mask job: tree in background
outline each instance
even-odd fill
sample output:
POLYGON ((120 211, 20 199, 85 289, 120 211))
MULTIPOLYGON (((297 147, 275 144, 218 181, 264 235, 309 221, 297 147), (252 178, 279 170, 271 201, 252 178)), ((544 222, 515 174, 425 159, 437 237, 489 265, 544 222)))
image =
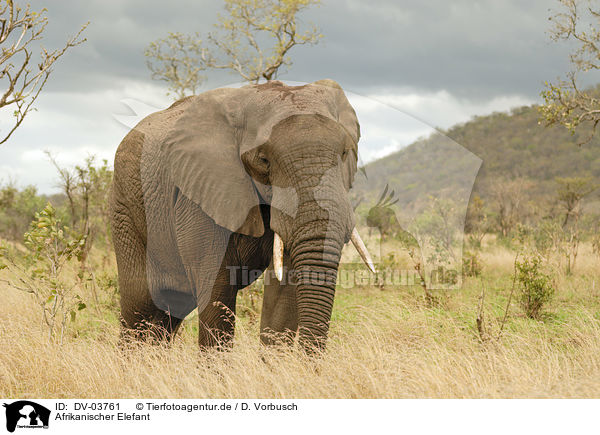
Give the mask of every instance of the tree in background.
POLYGON ((515 179, 513 180, 497 179, 491 188, 491 195, 495 208, 495 213, 497 228, 503 237, 507 237, 513 230, 518 223, 524 223, 526 214, 527 190, 532 187, 532 182, 524 179, 515 179))
POLYGON ((68 169, 60 166, 53 155, 47 152, 48 157, 59 173, 61 190, 67 199, 72 230, 84 236, 80 264, 85 269, 87 257, 95 241, 99 240, 105 242, 110 242, 109 223, 108 198, 112 181, 113 172, 105 159, 99 166, 93 156, 87 157, 83 165, 77 165, 73 168, 68 169))
POLYGON ((168 94, 172 95, 177 99, 196 94, 206 77, 200 73, 207 68, 202 60, 205 50, 202 46, 202 41, 198 33, 191 35, 185 35, 181 33, 169 33, 167 37, 153 42, 147 47, 144 54, 148 59, 146 63, 152 74, 153 79, 164 81, 170 85, 168 94))
POLYGON ((29 4, 24 9, 16 5, 13 0, 0 0, 0 81, 4 90, 0 96, 0 109, 11 110, 14 118, 8 131, 3 131, 0 136, 0 144, 6 142, 12 134, 21 124, 32 107, 52 72, 52 66, 68 49, 82 43, 86 40, 80 38, 87 24, 82 27, 74 37, 68 39, 64 47, 53 51, 49 51, 41 46, 39 56, 34 56, 32 46, 37 41, 41 40, 48 22, 44 8, 39 12, 31 11, 29 4))
POLYGON ((550 17, 553 25, 550 31, 551 38, 555 41, 563 40, 575 43, 576 48, 570 55, 570 60, 572 67, 566 78, 555 83, 546 83, 545 89, 541 94, 545 101, 544 105, 540 106, 540 112, 548 125, 561 124, 568 128, 573 135, 578 126, 584 123, 592 124, 591 134, 583 143, 590 141, 600 120, 600 101, 596 92, 581 90, 578 84, 579 76, 583 73, 600 70, 600 8, 595 8, 589 0, 559 0, 564 9, 550 17))
POLYGON ((580 226, 580 222, 582 214, 582 199, 594 191, 599 187, 593 183, 592 177, 569 177, 567 178, 557 178, 556 181, 559 186, 557 192, 557 197, 565 212, 565 216, 562 225, 562 243, 560 244, 561 250, 566 260, 566 273, 570 274, 575 266, 578 254, 580 241, 582 237, 582 230, 580 226))
POLYGON ((479 194, 475 193, 472 197, 467 210, 464 229, 465 233, 468 234, 468 242, 471 247, 476 248, 481 247, 482 241, 486 233, 489 229, 488 212, 484 201, 479 194))
POLYGON ((36 213, 42 209, 48 200, 45 197, 38 195, 37 190, 34 186, 29 186, 21 190, 18 189, 13 182, 9 182, 7 185, 0 187, 0 237, 13 241, 22 241, 23 235, 28 228, 30 223, 34 218, 36 213))
POLYGON ((210 69, 222 69, 229 70, 239 75, 243 81, 258 83, 261 78, 268 81, 276 77, 281 67, 291 65, 290 50, 297 45, 315 45, 322 36, 314 25, 303 31, 299 29, 297 14, 313 5, 319 4, 321 0, 225 0, 226 16, 220 15, 213 31, 206 36, 207 43, 204 47, 200 34, 188 35, 180 33, 171 33, 166 37, 152 42, 145 51, 148 66, 154 79, 165 81, 169 84, 169 94, 174 95, 176 99, 195 94, 205 78, 200 72, 210 69))
POLYGON ((578 222, 581 215, 581 203, 582 199, 596 190, 598 186, 593 183, 593 177, 557 177, 556 180, 559 186, 557 192, 558 200, 563 207, 565 212, 565 216, 562 225, 564 229, 570 221, 578 222))

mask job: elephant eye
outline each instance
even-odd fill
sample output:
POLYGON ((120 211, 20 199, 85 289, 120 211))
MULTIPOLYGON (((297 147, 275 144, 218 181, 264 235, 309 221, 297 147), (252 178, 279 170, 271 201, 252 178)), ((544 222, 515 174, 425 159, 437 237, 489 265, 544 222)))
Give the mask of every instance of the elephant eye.
POLYGON ((259 155, 258 158, 259 162, 263 165, 265 166, 269 166, 269 162, 266 157, 262 156, 264 155, 259 155))
POLYGON ((342 156, 342 160, 345 160, 348 154, 348 150, 346 148, 343 152, 341 158, 342 156))

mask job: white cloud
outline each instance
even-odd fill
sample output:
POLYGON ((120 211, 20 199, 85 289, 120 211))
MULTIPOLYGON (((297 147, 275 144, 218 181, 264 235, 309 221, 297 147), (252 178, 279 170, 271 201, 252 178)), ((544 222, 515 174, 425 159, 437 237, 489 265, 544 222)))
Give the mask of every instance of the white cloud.
POLYGON ((532 100, 518 95, 497 97, 487 101, 475 101, 458 98, 445 91, 430 93, 422 93, 408 90, 362 96, 347 92, 350 101, 357 113, 361 127, 362 136, 360 146, 361 156, 364 163, 383 157, 400 149, 423 137, 427 137, 438 129, 446 129, 455 124, 465 122, 477 115, 484 115, 499 111, 505 111, 514 107, 531 104, 532 100))
MULTIPOLYGON (((58 191, 56 171, 43 151, 49 150, 62 166, 71 166, 82 163, 86 157, 93 155, 100 159, 106 159, 112 164, 117 146, 129 130, 112 116, 114 115, 131 116, 131 110, 120 101, 132 98, 151 107, 166 107, 172 100, 165 95, 165 88, 144 82, 120 81, 111 89, 82 93, 60 92, 46 92, 39 98, 36 111, 30 113, 21 126, 5 144, 0 147, 0 182, 5 182, 9 179, 14 179, 20 187, 31 184, 36 185, 41 193, 52 193, 58 191)), ((12 121, 5 114, 0 119, 1 132, 12 121)))
POLYGON ((499 111, 506 111, 514 107, 532 104, 534 100, 518 95, 497 96, 491 99, 480 101, 458 98, 447 91, 443 90, 432 93, 419 93, 412 91, 393 93, 368 95, 372 99, 388 105, 420 119, 427 124, 445 129, 455 124, 467 121, 475 115, 484 115, 499 111))

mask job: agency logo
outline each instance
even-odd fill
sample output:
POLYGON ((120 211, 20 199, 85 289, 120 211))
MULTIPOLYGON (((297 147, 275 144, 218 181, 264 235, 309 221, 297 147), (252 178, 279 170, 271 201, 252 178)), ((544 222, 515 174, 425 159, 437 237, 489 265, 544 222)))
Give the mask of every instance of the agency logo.
POLYGON ((43 406, 31 401, 22 400, 7 404, 2 404, 6 409, 6 427, 9 432, 14 432, 16 428, 25 428, 29 429, 36 428, 48 428, 50 415, 51 411, 43 406))

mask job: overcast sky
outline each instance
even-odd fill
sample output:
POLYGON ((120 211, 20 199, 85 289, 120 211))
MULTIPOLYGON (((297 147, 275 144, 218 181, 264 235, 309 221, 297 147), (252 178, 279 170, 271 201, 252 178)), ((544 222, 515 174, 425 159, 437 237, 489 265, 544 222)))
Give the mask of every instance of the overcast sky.
MULTIPOLYGON (((364 138, 360 145, 363 161, 368 161, 391 152, 432 131, 432 127, 447 128, 472 117, 538 101, 544 81, 556 79, 568 70, 568 46, 550 42, 547 34, 549 9, 558 7, 558 2, 547 0, 460 1, 324 0, 322 5, 302 14, 302 22, 314 22, 325 36, 318 45, 295 47, 291 53, 294 65, 279 75, 280 80, 308 82, 324 78, 333 78, 345 88, 358 113, 364 138), (403 122, 386 123, 391 108, 400 111, 403 122)), ((65 0, 53 2, 31 0, 32 9, 48 8, 49 23, 43 43, 49 49, 59 47, 87 21, 91 23, 85 33, 86 43, 69 51, 57 64, 53 74, 37 104, 37 112, 31 114, 8 142, 0 146, 0 183, 14 178, 19 185, 36 184, 41 192, 55 191, 56 174, 42 152, 50 149, 64 165, 76 164, 89 153, 112 161, 116 147, 128 130, 118 115, 133 115, 122 101, 137 101, 137 113, 165 107, 171 100, 163 84, 150 79, 143 52, 148 43, 172 31, 205 33, 210 30, 222 5, 221 1, 209 0, 65 0)), ((210 76, 205 89, 236 83, 239 78, 224 71, 210 76)), ((6 131, 6 112, 0 115, 0 131, 6 131)))

